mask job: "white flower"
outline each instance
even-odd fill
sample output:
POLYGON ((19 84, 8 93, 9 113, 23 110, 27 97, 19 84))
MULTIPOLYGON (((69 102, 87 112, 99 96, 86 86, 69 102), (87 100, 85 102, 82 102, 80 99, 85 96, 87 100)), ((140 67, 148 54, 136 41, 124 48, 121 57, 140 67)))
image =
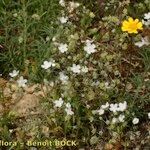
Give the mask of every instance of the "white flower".
POLYGON ((73 115, 74 113, 71 108, 71 104, 70 103, 66 103, 66 107, 65 110, 68 116, 69 115, 73 115))
POLYGON ((118 110, 118 104, 110 104, 110 106, 109 110, 113 112, 114 113, 116 113, 118 110))
POLYGON ((70 109, 72 108, 65 108, 65 110, 68 116, 69 115, 73 115, 75 113, 70 109))
POLYGON ((59 98, 59 100, 56 100, 54 101, 55 107, 61 107, 63 105, 64 101, 63 102, 62 98, 59 98))
POLYGON ((120 122, 124 122, 125 116, 121 114, 118 118, 118 119, 120 122))
POLYGON ((19 87, 25 87, 27 82, 27 79, 24 79, 22 75, 17 81, 19 87))
POLYGON ((63 83, 67 83, 67 82, 69 78, 70 77, 66 76, 62 71, 59 75, 60 75, 60 79, 62 82, 63 83))
POLYGON ((138 124, 139 123, 139 119, 138 118, 134 118, 132 121, 133 124, 138 124))
POLYGON ((64 0, 60 0, 59 3, 62 7, 65 7, 65 1, 64 0))
POLYGON ((70 4, 71 9, 74 9, 80 6, 80 4, 76 2, 77 3, 73 2, 68 3, 70 4))
POLYGON ((135 44, 136 46, 141 47, 145 45, 148 46, 150 44, 148 40, 148 37, 145 37, 141 39, 143 41, 137 42, 135 44))
POLYGON ((109 107, 109 103, 108 102, 104 105, 101 105, 102 110, 103 109, 107 109, 109 107))
POLYGON ((84 65, 81 69, 81 70, 83 73, 87 73, 88 72, 88 68, 85 66, 84 65))
POLYGON ((142 20, 142 23, 147 26, 149 26, 150 24, 150 12, 145 14, 144 15, 144 20, 142 20))
POLYGON ((144 42, 142 41, 138 42, 136 42, 135 45, 139 47, 142 47, 144 44, 144 42))
POLYGON ((148 114, 148 118, 150 119, 150 111, 148 114))
POLYGON ((19 71, 14 70, 10 73, 9 74, 12 78, 17 76, 19 73, 19 71))
POLYGON ((112 120, 113 125, 114 124, 118 122, 118 119, 114 117, 112 120))
POLYGON ((144 19, 149 20, 150 18, 150 12, 145 14, 144 15, 144 19))
POLYGON ((149 26, 150 24, 150 19, 146 21, 144 20, 142 20, 142 23, 147 26, 149 26))
POLYGON ((71 68, 71 71, 75 73, 80 73, 81 71, 81 66, 79 65, 73 64, 71 68))
POLYGON ((68 19, 68 17, 60 17, 59 19, 62 24, 67 23, 68 19))
POLYGON ((51 67, 54 67, 56 65, 54 60, 50 60, 52 61, 44 61, 43 65, 40 66, 44 69, 47 69, 51 67))
POLYGON ((47 69, 51 67, 51 63, 52 62, 44 61, 43 65, 41 65, 42 68, 47 69))
POLYGON ((69 2, 69 7, 67 7, 67 8, 69 12, 70 13, 74 11, 74 9, 75 9, 80 6, 80 4, 76 2, 69 2))
POLYGON ((86 45, 84 47, 84 51, 85 51, 89 54, 91 54, 97 51, 96 50, 95 48, 96 48, 95 44, 92 44, 92 41, 88 40, 86 40, 86 45))
POLYGON ((127 102, 125 100, 123 103, 119 103, 118 111, 122 111, 122 112, 126 110, 127 106, 127 102))
POLYGON ((71 108, 71 104, 70 103, 66 103, 66 107, 69 108, 71 108))
POLYGON ((103 115, 105 111, 103 110, 105 109, 101 109, 97 110, 97 112, 99 115, 103 115))
POLYGON ((60 44, 58 48, 61 53, 63 53, 67 51, 68 49, 68 45, 66 44, 60 44))

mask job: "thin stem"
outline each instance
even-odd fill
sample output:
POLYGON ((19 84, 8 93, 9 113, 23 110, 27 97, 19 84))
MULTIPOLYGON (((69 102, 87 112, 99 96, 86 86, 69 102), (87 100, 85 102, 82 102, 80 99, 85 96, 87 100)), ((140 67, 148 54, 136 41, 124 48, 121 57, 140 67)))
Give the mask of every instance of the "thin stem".
POLYGON ((25 67, 26 55, 26 50, 27 36, 27 18, 26 5, 24 0, 23 3, 23 63, 25 67))

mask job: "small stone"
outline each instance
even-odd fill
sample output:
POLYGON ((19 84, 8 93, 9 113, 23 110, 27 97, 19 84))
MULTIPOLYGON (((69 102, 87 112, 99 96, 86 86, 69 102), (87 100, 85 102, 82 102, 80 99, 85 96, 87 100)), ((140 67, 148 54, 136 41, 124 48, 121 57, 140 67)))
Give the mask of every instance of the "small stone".
MULTIPOLYGON (((25 94, 16 104, 12 109, 14 111, 20 116, 25 116, 31 114, 31 110, 32 110, 36 109, 39 105, 39 103, 40 99, 36 96, 32 94, 25 94)), ((36 114, 40 113, 39 107, 38 110, 34 111, 35 113, 36 111, 36 114)))
POLYGON ((106 144, 104 149, 107 150, 113 150, 114 146, 110 143, 108 143, 106 144))
POLYGON ((12 96, 12 92, 11 92, 10 88, 6 87, 3 92, 5 98, 7 98, 12 96))
POLYGON ((34 93, 35 89, 39 86, 37 85, 33 85, 28 87, 27 88, 26 86, 25 91, 30 94, 34 93))

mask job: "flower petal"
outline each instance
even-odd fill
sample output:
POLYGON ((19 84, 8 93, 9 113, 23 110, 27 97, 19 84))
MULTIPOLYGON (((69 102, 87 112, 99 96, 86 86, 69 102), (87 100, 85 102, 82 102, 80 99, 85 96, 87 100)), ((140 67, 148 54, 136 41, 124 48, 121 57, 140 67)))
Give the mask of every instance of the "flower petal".
POLYGON ((132 23, 133 22, 133 18, 131 17, 128 18, 129 23, 132 23))
POLYGON ((138 23, 139 21, 139 19, 135 19, 135 23, 138 23))
POLYGON ((141 27, 143 26, 142 22, 139 22, 137 25, 138 29, 142 29, 140 30, 144 29, 141 27))
POLYGON ((124 20, 126 21, 123 21, 122 25, 124 26, 128 26, 129 22, 128 24, 128 21, 124 20))

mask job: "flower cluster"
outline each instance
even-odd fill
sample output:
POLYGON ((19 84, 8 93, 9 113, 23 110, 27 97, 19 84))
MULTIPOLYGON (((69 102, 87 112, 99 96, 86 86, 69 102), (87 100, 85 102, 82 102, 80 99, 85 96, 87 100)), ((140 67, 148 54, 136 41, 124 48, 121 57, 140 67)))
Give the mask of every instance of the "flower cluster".
POLYGON ((70 68, 73 73, 78 73, 76 74, 82 73, 80 72, 87 73, 88 72, 88 68, 86 66, 82 66, 82 67, 79 65, 73 64, 71 68, 70 68))
POLYGON ((123 103, 119 103, 118 105, 118 103, 112 104, 110 104, 110 106, 109 110, 113 112, 114 113, 121 111, 122 112, 126 110, 127 106, 127 102, 125 100, 123 103))
POLYGON ((111 104, 108 103, 108 101, 105 105, 101 105, 101 108, 98 110, 95 111, 101 115, 104 114, 104 110, 108 109, 112 112, 115 113, 120 111, 121 112, 125 111, 127 108, 127 102, 125 101, 122 103, 117 104, 119 103, 111 104))
MULTIPOLYGON (((44 8, 40 9, 41 13, 36 14, 28 13, 25 15, 32 15, 29 20, 22 19, 26 23, 31 22, 31 29, 35 27, 34 24, 39 27, 40 35, 26 36, 26 33, 18 32, 16 38, 20 49, 24 42, 24 50, 26 45, 29 45, 28 49, 34 48, 32 52, 27 50, 28 55, 22 60, 25 60, 24 71, 13 70, 9 74, 11 83, 17 83, 19 91, 27 93, 26 86, 32 84, 28 81, 37 81, 42 88, 42 96, 45 100, 42 105, 47 111, 44 112, 55 124, 61 128, 60 130, 66 133, 60 134, 63 135, 72 136, 76 135, 72 129, 78 128, 77 131, 83 128, 83 133, 77 133, 84 139, 80 141, 90 141, 90 144, 99 141, 97 137, 102 127, 104 131, 111 132, 107 135, 114 135, 113 130, 120 134, 118 135, 123 135, 126 127, 130 126, 136 129, 134 126, 140 122, 142 115, 146 118, 150 120, 150 112, 144 111, 143 112, 142 107, 134 109, 135 105, 141 104, 140 97, 143 101, 143 94, 147 99, 147 84, 149 80, 149 73, 143 71, 146 66, 148 55, 146 46, 150 46, 149 36, 147 32, 150 24, 150 13, 144 14, 143 21, 131 17, 127 18, 128 11, 124 8, 123 14, 109 15, 102 14, 102 18, 98 19, 97 12, 89 7, 86 7, 86 3, 80 3, 72 1, 58 0, 60 1, 55 1, 54 8, 58 5, 59 9, 51 13, 56 17, 49 18, 48 13, 42 12, 44 8), (140 79, 133 75, 135 70, 136 74, 140 70, 140 79), (141 50, 136 47, 142 48, 140 59, 136 49, 141 50), (36 40, 37 48, 32 41, 32 38, 36 40), (136 79, 139 80, 139 85, 134 84, 136 79), (89 136, 94 136, 87 139, 86 134, 90 132, 89 136), (122 25, 120 18, 125 18, 126 16, 127 20, 123 20, 122 25), (108 125, 106 130, 104 124, 104 122, 108 125), (69 135, 67 131, 71 132, 74 134, 69 135), (42 25, 38 22, 44 20, 42 25), (138 100, 134 103, 136 96, 138 100), (88 118, 91 123, 87 123, 88 118), (64 126, 65 123, 65 130, 62 130, 64 126), (131 55, 130 50, 134 53, 131 55)), ((119 2, 119 8, 115 11, 122 10, 122 6, 128 5, 129 1, 119 2)), ((113 1, 106 3, 104 9, 107 13, 109 6, 113 7, 113 1)), ((13 19, 20 18, 19 22, 21 21, 20 13, 13 13, 13 19)), ((91 2, 94 6, 96 2, 91 2)), ((20 68, 12 64, 16 68, 20 68)), ((32 33, 35 33, 35 29, 32 33)), ((15 54, 20 54, 20 52, 15 54)))
MULTIPOLYGON (((103 115, 104 114, 106 110, 108 110, 114 113, 115 115, 117 111, 118 112, 124 112, 127 108, 127 102, 125 101, 122 103, 109 104, 108 101, 106 104, 102 105, 101 105, 100 109, 96 110, 93 110, 92 113, 95 114, 103 115)), ((122 122, 124 122, 125 116, 124 114, 120 114, 118 117, 117 119, 117 117, 113 117, 112 120, 112 124, 122 122)))
MULTIPOLYGON (((20 76, 20 77, 17 81, 19 87, 24 87, 22 88, 26 87, 27 79, 23 79, 25 78, 22 76, 20 76)), ((17 77, 19 75, 19 71, 18 70, 14 70, 8 74, 11 76, 9 77, 13 78, 17 77)))

